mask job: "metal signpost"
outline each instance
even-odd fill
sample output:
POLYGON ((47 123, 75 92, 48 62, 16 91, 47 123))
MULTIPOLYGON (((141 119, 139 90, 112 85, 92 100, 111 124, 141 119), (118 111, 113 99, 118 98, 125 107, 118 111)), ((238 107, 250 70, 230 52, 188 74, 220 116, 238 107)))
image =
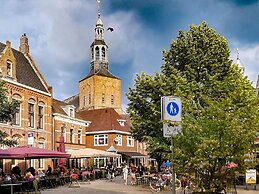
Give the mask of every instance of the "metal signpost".
POLYGON ((172 160, 172 193, 175 194, 176 194, 175 183, 175 179, 174 164, 173 162, 174 158, 174 154, 173 137, 176 135, 181 133, 182 132, 182 128, 181 124, 175 125, 177 124, 173 123, 173 125, 174 126, 170 126, 172 123, 173 122, 181 122, 181 118, 182 106, 180 97, 168 96, 163 96, 161 99, 161 120, 166 122, 163 123, 163 133, 164 137, 171 137, 172 160))

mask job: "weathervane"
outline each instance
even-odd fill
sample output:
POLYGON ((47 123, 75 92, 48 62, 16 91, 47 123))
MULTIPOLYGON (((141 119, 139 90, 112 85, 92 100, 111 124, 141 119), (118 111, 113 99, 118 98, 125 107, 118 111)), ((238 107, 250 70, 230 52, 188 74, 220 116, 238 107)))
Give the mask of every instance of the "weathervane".
POLYGON ((98 17, 100 17, 100 6, 101 0, 97 0, 98 6, 98 17))

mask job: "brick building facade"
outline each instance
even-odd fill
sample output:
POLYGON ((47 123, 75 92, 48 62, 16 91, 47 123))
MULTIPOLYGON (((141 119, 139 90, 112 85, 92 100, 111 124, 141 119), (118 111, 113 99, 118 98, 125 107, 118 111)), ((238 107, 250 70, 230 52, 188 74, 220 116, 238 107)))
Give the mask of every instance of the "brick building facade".
MULTIPOLYGON (((90 63, 91 67, 89 74, 79 81, 79 93, 63 101, 58 100, 53 98, 52 91, 52 87, 50 87, 30 54, 29 43, 26 34, 21 36, 19 51, 15 49, 11 48, 11 43, 8 41, 4 44, 0 42, 0 72, 8 90, 8 96, 9 100, 14 99, 21 101, 21 104, 14 116, 14 121, 9 123, 2 121, 0 123, 0 130, 6 131, 12 138, 16 138, 21 146, 28 145, 28 134, 34 134, 32 146, 55 150, 58 150, 61 138, 63 135, 66 150, 76 150, 84 148, 91 148, 109 151, 115 151, 123 155, 117 163, 119 164, 123 161, 130 162, 139 163, 139 159, 146 158, 145 144, 135 141, 131 135, 129 120, 123 113, 121 105, 121 79, 115 76, 109 71, 108 56, 108 47, 104 39, 104 26, 99 13, 95 29, 95 39, 90 47, 91 59, 90 63)), ((47 164, 52 164, 51 159, 32 160, 30 166, 34 166, 37 169, 46 169, 47 164)), ((11 169, 11 165, 16 165, 20 162, 16 160, 0 160, 0 167, 4 167, 5 170, 11 169)), ((24 165, 19 164, 23 169, 24 165)))
MULTIPOLYGON (((28 145, 28 133, 33 134, 34 137, 33 146, 52 149, 52 95, 52 89, 42 75, 31 55, 29 49, 28 39, 25 33, 20 40, 20 44, 19 51, 11 48, 11 42, 7 41, 6 44, 0 43, 0 67, 2 79, 6 83, 5 85, 8 90, 7 96, 9 100, 15 99, 21 102, 19 107, 17 109, 16 113, 12 122, 0 121, 0 130, 7 132, 11 138, 15 138, 18 142, 20 146, 28 145)), ((19 164, 22 168, 24 166, 21 161, 15 160, 6 160, 4 163, 2 159, 0 162, 0 166, 6 169, 10 169, 11 165, 15 165, 19 164)), ((32 160, 33 165, 40 168, 44 168, 46 165, 45 163, 50 161, 46 160, 32 160)))

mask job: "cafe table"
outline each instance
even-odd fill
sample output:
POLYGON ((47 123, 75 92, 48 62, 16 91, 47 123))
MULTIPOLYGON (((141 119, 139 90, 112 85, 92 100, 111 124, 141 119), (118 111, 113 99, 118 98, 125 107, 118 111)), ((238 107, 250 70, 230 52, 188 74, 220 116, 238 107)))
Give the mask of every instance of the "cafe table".
POLYGON ((19 183, 9 183, 5 184, 1 184, 0 186, 3 187, 10 187, 11 191, 11 193, 9 194, 13 194, 13 187, 16 186, 20 186, 23 184, 19 183))

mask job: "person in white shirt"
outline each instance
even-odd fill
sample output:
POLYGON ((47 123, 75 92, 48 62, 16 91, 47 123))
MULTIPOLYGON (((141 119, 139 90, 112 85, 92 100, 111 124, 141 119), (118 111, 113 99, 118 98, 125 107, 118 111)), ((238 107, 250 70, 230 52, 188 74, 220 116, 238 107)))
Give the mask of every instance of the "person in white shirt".
POLYGON ((129 170, 128 172, 128 167, 126 164, 123 169, 123 174, 124 184, 127 185, 128 174, 129 170))

